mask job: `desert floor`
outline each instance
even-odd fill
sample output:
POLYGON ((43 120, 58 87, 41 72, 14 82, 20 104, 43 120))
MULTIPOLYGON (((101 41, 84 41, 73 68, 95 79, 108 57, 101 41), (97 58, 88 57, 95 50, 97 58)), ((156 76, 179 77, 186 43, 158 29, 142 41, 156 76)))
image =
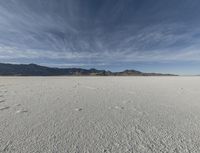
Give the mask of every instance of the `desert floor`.
POLYGON ((122 153, 147 153, 166 152, 185 153, 200 152, 200 77, 0 77, 0 152, 25 153, 99 153, 103 152, 122 153))

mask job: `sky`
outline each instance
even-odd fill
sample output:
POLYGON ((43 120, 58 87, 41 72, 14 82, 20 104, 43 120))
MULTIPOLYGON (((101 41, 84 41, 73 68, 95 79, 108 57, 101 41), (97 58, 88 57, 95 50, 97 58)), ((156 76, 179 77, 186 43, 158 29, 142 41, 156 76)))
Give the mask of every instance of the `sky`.
POLYGON ((34 63, 47 66, 56 67, 74 67, 103 69, 117 71, 128 69, 134 69, 147 72, 156 72, 182 74, 190 75, 191 74, 200 74, 200 0, 0 0, 0 62, 13 63, 34 63))

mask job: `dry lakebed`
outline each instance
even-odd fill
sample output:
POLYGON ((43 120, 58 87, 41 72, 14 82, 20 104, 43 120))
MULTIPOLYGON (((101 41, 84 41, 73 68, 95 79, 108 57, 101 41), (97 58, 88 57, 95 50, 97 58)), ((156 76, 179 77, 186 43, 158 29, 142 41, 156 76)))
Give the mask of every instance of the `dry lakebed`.
POLYGON ((196 153, 200 152, 200 77, 0 77, 0 152, 19 153, 161 153, 196 153))

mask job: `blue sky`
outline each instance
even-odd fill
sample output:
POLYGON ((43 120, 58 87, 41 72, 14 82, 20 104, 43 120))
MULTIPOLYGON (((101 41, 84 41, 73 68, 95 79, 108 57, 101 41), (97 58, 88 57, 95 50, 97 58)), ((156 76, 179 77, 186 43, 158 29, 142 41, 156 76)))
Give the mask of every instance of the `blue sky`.
POLYGON ((158 72, 184 74, 200 74, 200 0, 1 0, 0 5, 0 62, 19 63, 34 63, 56 67, 69 67, 96 68, 117 71, 127 69, 135 69, 148 72, 158 72))

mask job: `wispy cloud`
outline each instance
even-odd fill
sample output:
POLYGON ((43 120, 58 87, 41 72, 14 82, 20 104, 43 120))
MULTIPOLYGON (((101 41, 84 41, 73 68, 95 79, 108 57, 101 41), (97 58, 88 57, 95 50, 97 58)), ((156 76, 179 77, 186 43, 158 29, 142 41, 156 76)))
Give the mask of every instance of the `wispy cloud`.
POLYGON ((173 1, 164 0, 164 1, 151 1, 141 2, 143 1, 104 0, 100 1, 96 0, 62 0, 58 1, 50 0, 46 1, 36 0, 9 0, 5 1, 0 1, 0 61, 16 61, 24 62, 29 60, 46 64, 56 63, 68 66, 72 66, 101 65, 105 66, 110 64, 132 62, 143 62, 190 61, 200 61, 200 31, 199 8, 200 2, 196 0, 192 1, 185 1, 181 3, 177 0, 173 1))

